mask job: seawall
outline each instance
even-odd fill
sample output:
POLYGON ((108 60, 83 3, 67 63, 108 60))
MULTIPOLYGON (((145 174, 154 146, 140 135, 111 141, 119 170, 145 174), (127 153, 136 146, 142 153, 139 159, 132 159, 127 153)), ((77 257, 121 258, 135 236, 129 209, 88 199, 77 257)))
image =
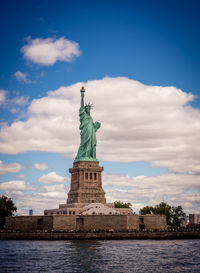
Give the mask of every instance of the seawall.
POLYGON ((59 239, 66 240, 91 240, 95 239, 97 240, 122 239, 152 239, 156 240, 177 239, 200 239, 200 232, 99 232, 101 233, 90 232, 86 233, 82 232, 75 232, 65 233, 66 232, 51 233, 47 232, 31 233, 3 232, 0 235, 0 240, 61 240, 59 239))

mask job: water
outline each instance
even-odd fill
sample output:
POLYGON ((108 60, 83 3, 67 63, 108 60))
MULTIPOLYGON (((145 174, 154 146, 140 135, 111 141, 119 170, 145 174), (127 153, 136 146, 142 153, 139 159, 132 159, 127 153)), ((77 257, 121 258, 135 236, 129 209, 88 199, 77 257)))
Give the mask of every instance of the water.
POLYGON ((20 272, 24 273, 29 272, 49 272, 62 273, 66 272, 73 273, 117 273, 130 272, 147 273, 168 272, 172 273, 177 272, 200 272, 200 240, 116 240, 94 241, 90 240, 84 241, 68 241, 62 240, 54 241, 12 240, 2 241, 0 243, 0 273, 14 272, 12 273, 20 272))

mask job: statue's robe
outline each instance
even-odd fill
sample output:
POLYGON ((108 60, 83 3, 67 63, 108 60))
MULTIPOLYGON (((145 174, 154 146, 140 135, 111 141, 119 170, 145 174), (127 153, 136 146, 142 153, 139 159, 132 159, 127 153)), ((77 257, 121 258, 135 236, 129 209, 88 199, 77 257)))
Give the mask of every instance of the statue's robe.
POLYGON ((75 160, 82 159, 96 159, 96 142, 97 144, 96 137, 96 132, 98 128, 97 128, 95 123, 93 121, 92 117, 88 114, 86 112, 84 107, 81 107, 79 111, 80 123, 80 127, 81 143, 79 147, 78 153, 75 160))

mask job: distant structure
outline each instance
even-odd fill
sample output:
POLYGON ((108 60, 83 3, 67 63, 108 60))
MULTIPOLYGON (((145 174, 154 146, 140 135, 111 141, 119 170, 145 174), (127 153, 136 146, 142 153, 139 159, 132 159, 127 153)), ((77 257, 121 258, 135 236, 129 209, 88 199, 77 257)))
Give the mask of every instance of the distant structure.
POLYGON ((200 224, 200 214, 189 214, 189 224, 195 225, 200 224))
POLYGON ((31 208, 29 211, 29 216, 33 216, 33 210, 31 208))
POLYGON ((84 96, 85 90, 83 86, 80 91, 81 93, 81 104, 79 112, 80 122, 80 133, 81 141, 78 152, 73 164, 73 167, 69 169, 71 176, 71 185, 66 204, 60 204, 58 209, 49 209, 44 211, 44 216, 31 216, 31 209, 29 212, 29 216, 7 217, 6 220, 6 228, 12 230, 17 230, 26 232, 31 231, 44 230, 42 231, 61 230, 106 230, 128 230, 151 229, 163 230, 166 229, 166 216, 162 215, 133 215, 131 208, 115 208, 113 203, 106 203, 105 193, 102 187, 102 178, 101 174, 104 168, 99 166, 99 162, 96 156, 96 143, 97 145, 96 133, 101 125, 99 122, 93 122, 90 112, 92 105, 84 103, 84 96))

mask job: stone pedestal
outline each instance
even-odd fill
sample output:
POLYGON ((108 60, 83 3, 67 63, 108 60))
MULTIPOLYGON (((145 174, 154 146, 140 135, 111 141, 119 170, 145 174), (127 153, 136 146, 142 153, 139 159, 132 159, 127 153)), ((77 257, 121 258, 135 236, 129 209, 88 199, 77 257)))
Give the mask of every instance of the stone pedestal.
POLYGON ((77 162, 74 162, 73 167, 73 168, 68 169, 71 174, 71 186, 70 190, 68 194, 67 205, 73 204, 76 203, 88 204, 93 203, 101 203, 106 204, 105 193, 103 189, 102 188, 102 183, 101 172, 102 172, 104 168, 99 166, 99 162, 85 161, 81 161, 77 162))

